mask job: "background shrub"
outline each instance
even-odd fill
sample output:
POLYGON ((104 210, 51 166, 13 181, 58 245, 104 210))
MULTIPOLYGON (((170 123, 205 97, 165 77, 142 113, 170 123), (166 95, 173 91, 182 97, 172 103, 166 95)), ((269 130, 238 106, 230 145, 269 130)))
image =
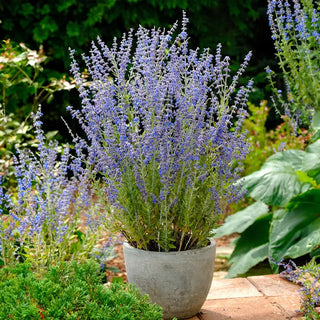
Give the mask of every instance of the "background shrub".
MULTIPOLYGON (((256 0, 229 0, 225 1, 211 0, 201 0, 197 1, 189 0, 124 0, 120 1, 112 0, 97 0, 87 1, 65 0, 44 0, 40 1, 32 0, 22 1, 18 0, 4 1, 0 7, 0 14, 6 17, 0 25, 4 39, 10 39, 17 42, 24 42, 31 48, 35 49, 42 45, 45 52, 50 58, 49 68, 62 73, 66 72, 70 64, 68 53, 68 47, 87 51, 91 41, 96 39, 98 34, 109 45, 115 36, 119 37, 131 28, 137 28, 140 23, 145 27, 161 26, 168 27, 175 21, 181 19, 182 10, 186 10, 190 23, 188 27, 190 37, 193 41, 192 46, 215 48, 219 42, 223 45, 223 54, 231 56, 233 61, 239 61, 233 66, 237 69, 243 56, 253 49, 253 58, 247 78, 254 76, 257 89, 253 94, 257 102, 264 97, 265 75, 264 69, 267 64, 272 65, 273 46, 270 38, 266 16, 266 4, 256 0)), ((59 98, 56 102, 55 109, 62 111, 64 102, 69 99, 64 95, 56 94, 59 98)), ((50 114, 51 120, 57 120, 57 115, 44 105, 44 114, 50 114)))

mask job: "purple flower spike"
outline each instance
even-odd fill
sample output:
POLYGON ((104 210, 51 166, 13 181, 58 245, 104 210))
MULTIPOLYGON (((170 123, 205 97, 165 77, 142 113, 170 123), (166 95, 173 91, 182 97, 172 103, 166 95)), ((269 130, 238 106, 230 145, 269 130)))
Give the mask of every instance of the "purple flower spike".
POLYGON ((252 81, 245 87, 238 88, 238 82, 249 62, 251 53, 246 56, 238 72, 232 78, 229 57, 221 56, 221 44, 213 56, 208 48, 201 52, 188 48, 187 18, 184 13, 181 32, 177 32, 177 23, 171 30, 139 28, 133 37, 132 32, 123 36, 119 44, 115 41, 112 47, 106 46, 100 38, 93 44, 89 56, 82 56, 91 77, 86 81, 82 78, 73 50, 70 54, 72 59, 71 71, 76 80, 82 103, 80 111, 69 106, 72 115, 78 119, 87 137, 86 149, 93 174, 102 174, 106 192, 100 194, 114 207, 112 219, 120 230, 132 244, 145 249, 167 251, 173 248, 180 250, 204 245, 219 215, 223 210, 226 202, 240 198, 241 192, 233 187, 233 183, 239 176, 239 164, 248 152, 248 145, 241 127, 246 114, 246 103, 252 87, 252 81))

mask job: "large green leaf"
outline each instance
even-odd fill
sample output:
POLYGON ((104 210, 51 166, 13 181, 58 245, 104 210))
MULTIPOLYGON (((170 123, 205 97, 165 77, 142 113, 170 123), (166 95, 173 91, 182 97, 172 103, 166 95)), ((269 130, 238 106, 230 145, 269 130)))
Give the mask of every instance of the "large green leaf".
POLYGON ((251 268, 260 262, 265 260, 268 256, 269 251, 268 247, 269 245, 268 241, 269 237, 270 222, 272 218, 272 214, 270 214, 257 220, 248 228, 242 233, 230 258, 229 261, 232 265, 229 270, 227 277, 230 278, 242 274, 246 272, 251 268))
POLYGON ((313 250, 310 254, 311 257, 320 257, 320 246, 319 246, 313 250))
POLYGON ((292 199, 287 206, 287 211, 281 210, 275 212, 271 227, 270 236, 270 254, 277 262, 286 257, 296 258, 311 252, 316 247, 320 244, 320 189, 312 189, 292 199))
POLYGON ((317 140, 315 143, 311 144, 306 148, 306 152, 314 155, 314 159, 313 159, 306 163, 306 167, 305 168, 308 175, 309 176, 313 178, 319 185, 320 183, 320 140, 317 140))
POLYGON ((320 155, 320 140, 317 140, 315 143, 311 144, 306 148, 306 152, 310 153, 314 153, 318 155, 320 155))
POLYGON ((284 206, 295 196, 306 191, 311 188, 311 184, 300 179, 297 171, 306 171, 306 164, 315 162, 316 155, 312 153, 307 153, 300 150, 288 150, 283 152, 277 153, 267 159, 267 160, 260 170, 255 172, 248 176, 243 178, 243 187, 248 190, 248 194, 253 198, 274 206, 284 206))
POLYGON ((269 210, 267 205, 265 203, 258 201, 249 206, 243 210, 239 211, 231 216, 227 217, 224 223, 221 227, 217 229, 215 236, 218 238, 225 235, 230 234, 237 232, 237 233, 241 233, 250 226, 258 219, 267 215, 269 210))
POLYGON ((318 131, 320 128, 320 111, 317 111, 314 115, 312 119, 311 126, 315 131, 318 131))

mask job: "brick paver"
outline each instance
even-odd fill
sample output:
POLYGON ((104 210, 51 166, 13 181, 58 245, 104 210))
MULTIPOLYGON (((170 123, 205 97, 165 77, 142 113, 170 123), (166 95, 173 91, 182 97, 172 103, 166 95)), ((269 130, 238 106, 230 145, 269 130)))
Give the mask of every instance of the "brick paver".
POLYGON ((245 278, 236 278, 234 279, 213 280, 207 299, 211 300, 214 299, 224 299, 235 298, 248 297, 263 296, 252 283, 245 278))
POLYGON ((247 278, 256 288, 266 296, 279 296, 294 295, 299 296, 299 292, 298 291, 299 287, 291 282, 288 281, 280 277, 279 275, 275 274, 276 275, 258 276, 252 276, 247 278))
POLYGON ((243 278, 213 280, 211 288, 207 299, 199 315, 188 320, 225 320, 229 319, 236 320, 282 320, 286 319, 295 320, 301 319, 302 315, 297 311, 300 307, 300 299, 298 291, 300 287, 276 275, 269 275, 265 276, 258 276, 243 278))

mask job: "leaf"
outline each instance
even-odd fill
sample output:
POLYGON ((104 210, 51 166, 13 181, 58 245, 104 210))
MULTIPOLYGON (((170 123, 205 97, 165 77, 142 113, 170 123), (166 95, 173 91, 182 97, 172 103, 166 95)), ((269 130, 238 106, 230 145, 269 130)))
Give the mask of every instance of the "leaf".
POLYGON ((53 130, 55 131, 50 131, 45 134, 46 141, 47 140, 51 140, 57 135, 59 131, 57 130, 53 130))
POLYGON ((316 155, 299 150, 287 150, 289 151, 280 152, 268 158, 267 160, 260 170, 255 172, 248 176, 243 178, 243 187, 248 190, 248 193, 253 199, 261 201, 274 206, 284 206, 295 196, 306 191, 311 188, 311 183, 300 181, 297 171, 305 171, 306 164, 309 161, 314 161, 315 156, 316 155))
POLYGON ((267 215, 269 210, 267 205, 265 203, 258 201, 243 210, 239 211, 232 215, 226 218, 225 223, 221 227, 217 229, 215 236, 218 238, 225 235, 235 233, 235 232, 240 233, 242 232, 250 226, 259 218, 263 217, 267 215))
POLYGON ((306 150, 305 151, 309 153, 314 153, 318 155, 320 155, 320 140, 317 140, 317 141, 307 146, 306 150))
POLYGON ((287 211, 281 210, 275 213, 271 228, 270 237, 270 255, 277 261, 287 257, 296 258, 312 251, 316 246, 320 245, 320 189, 312 189, 292 199, 287 206, 287 211))
POLYGON ((320 111, 317 111, 314 115, 312 119, 311 126, 315 131, 318 131, 320 128, 320 111))
POLYGON ((320 138, 320 130, 317 130, 311 137, 311 139, 310 137, 311 142, 318 141, 320 138))
POLYGON ((66 28, 67 34, 70 37, 76 37, 80 35, 80 26, 78 24, 71 21, 69 21, 66 28))
POLYGON ((309 183, 314 187, 316 187, 317 183, 316 182, 312 177, 308 176, 308 174, 302 171, 298 171, 300 170, 296 171, 296 173, 298 176, 300 181, 303 182, 309 183))
POLYGON ((310 255, 312 257, 320 257, 320 246, 318 247, 311 252, 310 255))
POLYGON ((251 250, 246 254, 243 255, 236 260, 230 268, 228 274, 226 278, 232 278, 245 273, 260 262, 264 261, 268 256, 268 243, 266 243, 262 245, 251 250))
POLYGON ((230 278, 242 274, 246 272, 251 268, 260 262, 265 260, 268 256, 269 251, 268 246, 270 223, 272 218, 272 214, 270 214, 256 221, 248 228, 242 233, 236 244, 235 250, 233 252, 229 260, 232 265, 228 273, 227 277, 230 278))

